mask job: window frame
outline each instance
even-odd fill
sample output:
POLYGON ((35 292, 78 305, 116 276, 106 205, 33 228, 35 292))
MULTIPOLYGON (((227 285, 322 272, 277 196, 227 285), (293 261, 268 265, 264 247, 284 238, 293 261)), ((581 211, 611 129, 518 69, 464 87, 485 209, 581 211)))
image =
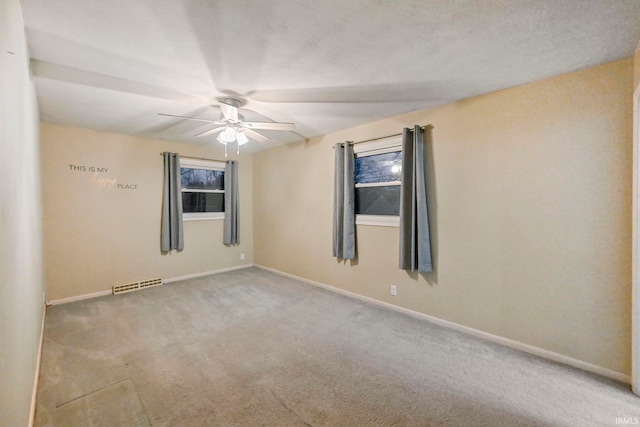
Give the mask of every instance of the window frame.
MULTIPOLYGON (((221 161, 200 159, 185 157, 180 157, 180 168, 202 169, 205 170, 225 171, 226 163, 221 161)), ((225 212, 189 212, 185 213, 183 209, 183 221, 214 220, 225 219, 225 212)), ((186 189, 181 187, 181 194, 186 192, 191 193, 220 193, 224 194, 225 190, 186 189)))
MULTIPOLYGON (((402 135, 399 135, 375 141, 354 145, 354 157, 363 157, 400 151, 402 153, 402 135)), ((391 227, 399 228, 399 215, 376 215, 356 214, 356 225, 391 227)), ((365 183, 355 184, 355 188, 382 186, 401 185, 401 181, 391 181, 380 183, 365 183)))

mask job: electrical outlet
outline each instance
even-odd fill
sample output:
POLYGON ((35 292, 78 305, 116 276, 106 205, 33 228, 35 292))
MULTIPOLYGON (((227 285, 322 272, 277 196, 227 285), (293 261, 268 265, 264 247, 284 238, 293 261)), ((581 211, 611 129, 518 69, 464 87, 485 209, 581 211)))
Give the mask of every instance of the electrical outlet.
POLYGON ((240 260, 244 260, 245 259, 245 255, 246 254, 242 253, 240 255, 240 260))
POLYGON ((397 296, 397 287, 396 285, 391 285, 390 287, 392 297, 393 296, 397 296))

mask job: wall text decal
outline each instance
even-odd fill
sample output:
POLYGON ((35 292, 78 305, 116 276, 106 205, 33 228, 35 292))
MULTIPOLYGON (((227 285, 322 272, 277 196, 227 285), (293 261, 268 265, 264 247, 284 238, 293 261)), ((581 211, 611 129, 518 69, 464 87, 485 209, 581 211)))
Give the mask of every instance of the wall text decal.
POLYGON ((80 165, 76 165, 70 164, 69 166, 70 170, 74 171, 85 172, 93 172, 104 173, 108 172, 108 168, 94 166, 80 165))
POLYGON ((91 181, 97 184, 102 188, 126 190, 138 190, 138 184, 130 184, 118 183, 117 178, 99 178, 97 173, 91 176, 91 181))
POLYGON ((126 183, 119 183, 117 178, 100 177, 99 174, 108 172, 109 168, 96 166, 84 165, 79 165, 69 164, 69 170, 76 172, 87 172, 92 173, 91 182, 98 185, 100 188, 126 190, 138 190, 138 184, 126 183))

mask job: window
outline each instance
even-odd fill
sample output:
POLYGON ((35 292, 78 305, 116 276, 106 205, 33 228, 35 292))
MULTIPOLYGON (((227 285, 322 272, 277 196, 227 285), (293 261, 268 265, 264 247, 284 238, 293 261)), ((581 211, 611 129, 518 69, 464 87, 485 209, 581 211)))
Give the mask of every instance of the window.
POLYGON ((185 158, 181 158, 181 178, 183 213, 183 220, 224 219, 224 173, 225 163, 216 161, 185 158))
POLYGON ((401 140, 398 136, 394 138, 379 141, 354 147, 355 157, 354 173, 355 177, 355 202, 356 224, 362 225, 399 226, 400 191, 402 159, 401 140))

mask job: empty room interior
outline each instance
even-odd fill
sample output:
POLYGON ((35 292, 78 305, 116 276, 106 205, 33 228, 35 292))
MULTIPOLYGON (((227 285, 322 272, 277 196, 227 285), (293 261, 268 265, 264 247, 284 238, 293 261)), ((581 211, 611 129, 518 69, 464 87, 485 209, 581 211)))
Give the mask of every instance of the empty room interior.
POLYGON ((0 237, 0 426, 407 425, 619 425, 640 423, 637 293, 637 180, 640 79, 640 2, 633 0, 332 1, 68 0, 0 0, 0 237))

